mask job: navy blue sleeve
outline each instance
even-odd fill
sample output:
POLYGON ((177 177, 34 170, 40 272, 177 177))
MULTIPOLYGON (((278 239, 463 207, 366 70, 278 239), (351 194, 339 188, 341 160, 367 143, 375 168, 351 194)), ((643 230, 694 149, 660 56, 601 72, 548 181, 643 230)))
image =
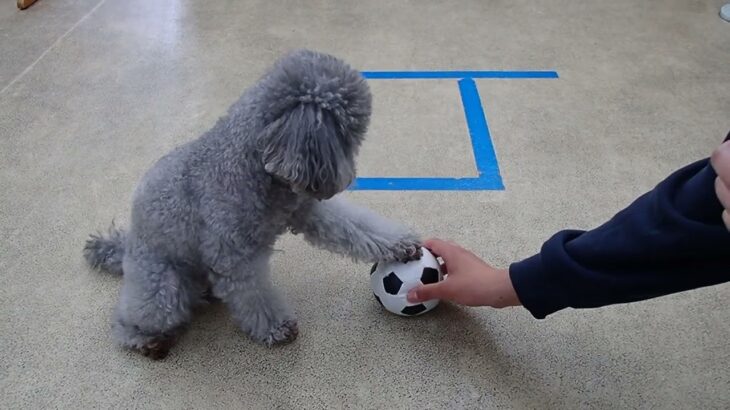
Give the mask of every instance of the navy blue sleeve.
POLYGON ((563 308, 589 308, 642 300, 690 289, 721 283, 730 280, 730 235, 722 220, 722 207, 714 191, 715 173, 708 158, 679 170, 600 227, 589 231, 566 230, 556 234, 544 244, 539 254, 510 266, 510 276, 520 301, 535 317, 540 319, 563 308))

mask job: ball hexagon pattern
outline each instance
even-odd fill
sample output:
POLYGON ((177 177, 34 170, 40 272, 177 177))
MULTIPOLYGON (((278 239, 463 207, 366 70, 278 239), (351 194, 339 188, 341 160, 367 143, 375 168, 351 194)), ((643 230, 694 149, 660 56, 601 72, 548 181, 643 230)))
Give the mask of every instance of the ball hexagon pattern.
POLYGON ((414 316, 412 315, 417 315, 426 311, 427 307, 423 304, 419 304, 415 305, 407 306, 406 307, 402 309, 401 313, 405 315, 414 316))
POLYGON ((403 284, 403 283, 395 273, 391 272, 383 278, 383 286, 386 293, 393 295, 397 295, 403 284))
POLYGON ((422 284, 432 284, 444 279, 440 265, 435 256, 426 249, 422 247, 423 255, 420 260, 405 263, 395 262, 374 264, 370 271, 371 285, 376 301, 387 310, 400 316, 416 316, 430 311, 438 305, 439 300, 431 300, 416 304, 410 304, 407 300, 407 293, 413 288, 422 284))
POLYGON ((440 273, 438 269, 427 267, 423 269, 421 277, 421 282, 424 284, 432 284, 438 282, 440 277, 440 273))

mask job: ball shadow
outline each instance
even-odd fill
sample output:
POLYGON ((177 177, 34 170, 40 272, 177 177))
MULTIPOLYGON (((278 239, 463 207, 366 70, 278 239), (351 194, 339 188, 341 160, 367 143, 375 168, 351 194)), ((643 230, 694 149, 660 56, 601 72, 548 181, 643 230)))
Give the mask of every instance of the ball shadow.
POLYGON ((470 387, 474 401, 480 405, 489 405, 494 397, 517 408, 531 408, 544 407, 545 403, 560 402, 560 393, 551 391, 548 386, 540 385, 531 378, 529 364, 521 363, 509 354, 501 345, 510 342, 503 337, 497 340, 489 330, 492 325, 497 326, 500 312, 495 310, 477 311, 478 308, 459 307, 442 301, 433 311, 418 317, 404 318, 389 315, 382 323, 385 332, 395 335, 415 351, 414 356, 421 358, 420 363, 410 364, 408 371, 438 373, 442 379, 449 379, 470 387))

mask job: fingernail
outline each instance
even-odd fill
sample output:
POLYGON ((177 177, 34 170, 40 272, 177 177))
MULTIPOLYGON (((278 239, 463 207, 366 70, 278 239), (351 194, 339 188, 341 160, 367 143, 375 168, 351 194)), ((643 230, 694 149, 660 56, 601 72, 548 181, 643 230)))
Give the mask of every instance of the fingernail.
POLYGON ((407 295, 407 300, 412 303, 418 302, 417 290, 413 289, 409 291, 407 295))

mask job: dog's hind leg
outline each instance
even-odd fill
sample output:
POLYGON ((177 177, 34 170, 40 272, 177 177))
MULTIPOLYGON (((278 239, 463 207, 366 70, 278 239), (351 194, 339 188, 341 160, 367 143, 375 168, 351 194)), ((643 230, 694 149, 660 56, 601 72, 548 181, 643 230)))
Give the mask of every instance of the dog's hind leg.
POLYGON ((125 255, 123 283, 118 304, 114 316, 112 327, 114 338, 123 346, 134 349, 155 360, 164 358, 174 344, 181 328, 190 319, 192 307, 200 296, 200 290, 196 288, 193 279, 184 270, 147 253, 135 252, 130 255, 125 255))
POLYGON ((269 346, 290 342, 296 339, 298 332, 296 319, 282 295, 276 290, 271 282, 269 274, 269 252, 265 252, 252 261, 240 260, 234 257, 220 258, 214 269, 215 273, 211 273, 210 278, 214 295, 222 300, 228 307, 237 325, 255 341, 269 346))

